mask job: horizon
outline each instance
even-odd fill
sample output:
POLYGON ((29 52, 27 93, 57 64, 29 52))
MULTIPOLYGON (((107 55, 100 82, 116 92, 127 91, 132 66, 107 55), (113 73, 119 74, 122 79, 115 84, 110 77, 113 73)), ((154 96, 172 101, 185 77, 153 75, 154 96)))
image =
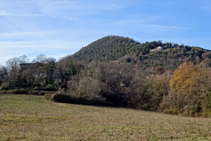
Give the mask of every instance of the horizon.
POLYGON ((4 65, 7 60, 15 57, 19 57, 25 54, 31 61, 38 55, 43 54, 49 57, 54 57, 57 61, 61 58, 73 54, 89 44, 99 39, 109 35, 114 35, 126 37, 129 37, 141 43, 161 40, 163 43, 168 42, 176 43, 191 46, 197 46, 206 49, 211 50, 209 43, 211 36, 210 32, 211 1, 207 0, 203 0, 199 1, 195 0, 186 0, 185 2, 181 0, 176 1, 162 0, 153 1, 145 0, 134 0, 128 1, 108 0, 102 1, 92 0, 88 1, 82 0, 78 1, 74 0, 44 0, 40 1, 30 0, 12 0, 9 2, 5 0, 0 0, 0 23, 1 27, 0 32, 0 45, 1 51, 0 64, 4 65))

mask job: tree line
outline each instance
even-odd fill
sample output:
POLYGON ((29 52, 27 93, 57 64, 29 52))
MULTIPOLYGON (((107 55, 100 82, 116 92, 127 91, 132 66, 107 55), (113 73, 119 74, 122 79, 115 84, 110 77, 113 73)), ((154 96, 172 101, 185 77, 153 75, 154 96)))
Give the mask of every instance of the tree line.
POLYGON ((161 66, 155 67, 151 72, 147 71, 141 71, 134 58, 130 55, 131 61, 128 63, 128 56, 125 57, 125 62, 120 61, 122 60, 109 62, 93 61, 89 63, 78 62, 74 62, 71 56, 62 59, 57 62, 52 58, 48 58, 43 55, 37 57, 35 62, 39 64, 36 68, 30 67, 26 69, 22 70, 18 67, 17 63, 26 63, 27 57, 23 56, 11 59, 6 62, 6 66, 2 66, 0 70, 1 84, 1 88, 0 92, 6 94, 25 94, 46 95, 47 98, 58 102, 63 102, 81 104, 125 107, 136 108, 151 111, 157 111, 174 114, 182 114, 192 116, 209 116, 211 108, 211 62, 209 58, 196 65, 191 62, 185 62, 179 65, 178 69, 172 70, 166 70, 161 66))
MULTIPOLYGON (((122 56, 115 60, 93 60, 88 62, 82 59, 75 59, 74 56, 68 56, 57 61, 53 58, 49 58, 44 55, 39 55, 30 62, 26 55, 13 58, 6 61, 6 65, 0 67, 0 93, 5 94, 24 94, 45 95, 46 99, 49 99, 53 101, 80 104, 123 107, 135 108, 150 111, 155 111, 176 114, 180 114, 192 116, 209 116, 211 108, 211 90, 210 86, 211 72, 211 53, 210 51, 195 47, 186 47, 184 46, 180 48, 166 48, 162 51, 158 51, 146 54, 140 53, 138 56, 133 54, 122 56), (20 64, 30 65, 29 67, 21 68, 20 64)), ((155 47, 163 42, 157 41, 155 47)), ((127 40, 132 40, 128 38, 127 40)))

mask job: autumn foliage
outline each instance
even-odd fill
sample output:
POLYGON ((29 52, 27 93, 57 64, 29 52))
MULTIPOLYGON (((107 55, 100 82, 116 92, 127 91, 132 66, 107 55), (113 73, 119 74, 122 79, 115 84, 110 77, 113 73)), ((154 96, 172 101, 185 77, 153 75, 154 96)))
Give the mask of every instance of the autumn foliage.
POLYGON ((170 88, 169 93, 168 95, 164 97, 163 102, 161 105, 162 108, 165 109, 164 111, 176 114, 180 114, 192 116, 193 115, 201 115, 208 116, 211 110, 211 69, 202 63, 197 65, 195 65, 191 63, 184 63, 180 65, 178 69, 174 71, 172 79, 170 81, 170 88))
POLYGON ((197 66, 193 65, 193 63, 186 63, 186 62, 182 64, 178 67, 178 69, 174 71, 173 76, 173 77, 170 81, 170 88, 174 91, 180 93, 187 93, 185 92, 189 89, 188 88, 192 86, 194 82, 193 79, 193 75, 199 72, 199 68, 198 70, 197 66))

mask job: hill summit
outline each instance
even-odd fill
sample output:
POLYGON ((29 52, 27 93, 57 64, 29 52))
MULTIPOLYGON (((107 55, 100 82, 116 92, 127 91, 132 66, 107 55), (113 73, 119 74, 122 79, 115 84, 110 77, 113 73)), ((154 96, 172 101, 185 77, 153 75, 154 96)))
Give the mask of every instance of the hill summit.
POLYGON ((148 50, 144 51, 140 43, 128 37, 123 37, 110 35, 97 40, 98 41, 93 42, 85 47, 84 47, 73 55, 73 58, 79 60, 83 60, 89 62, 90 62, 93 60, 116 60, 121 57, 127 55, 137 55, 141 52, 143 51, 145 52, 148 50))

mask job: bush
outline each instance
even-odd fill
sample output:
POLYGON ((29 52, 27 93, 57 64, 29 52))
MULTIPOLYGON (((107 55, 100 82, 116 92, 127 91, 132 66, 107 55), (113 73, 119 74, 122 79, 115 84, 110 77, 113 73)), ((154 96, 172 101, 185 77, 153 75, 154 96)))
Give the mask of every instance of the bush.
POLYGON ((36 92, 36 90, 40 90, 42 89, 38 86, 36 86, 33 88, 36 92))
POLYGON ((44 96, 46 100, 51 100, 53 95, 54 94, 45 94, 44 96))
POLYGON ((4 82, 0 88, 0 90, 8 90, 10 86, 10 83, 8 82, 4 82))
POLYGON ((44 95, 48 92, 45 91, 39 91, 39 95, 44 95))
POLYGON ((55 91, 56 90, 52 85, 48 84, 46 88, 47 91, 55 91))
POLYGON ((46 99, 49 99, 49 97, 51 101, 58 102, 66 103, 77 104, 88 105, 103 106, 115 106, 111 103, 107 102, 97 99, 88 100, 84 98, 80 97, 75 97, 68 94, 63 93, 65 92, 59 93, 58 92, 52 95, 46 95, 46 99))
POLYGON ((5 93, 10 94, 28 94, 28 90, 24 89, 10 89, 12 90, 7 90, 7 92, 5 93))
POLYGON ((96 79, 89 77, 85 76, 83 77, 79 80, 76 78, 75 78, 71 81, 68 83, 68 88, 69 88, 68 92, 70 96, 71 95, 75 97, 80 97, 84 99, 91 100, 97 99, 101 97, 100 96, 99 94, 101 89, 100 86, 100 82, 96 79))
POLYGON ((7 90, 0 90, 0 94, 7 94, 7 90))
POLYGON ((32 95, 39 95, 39 91, 37 90, 29 90, 29 92, 28 93, 32 95))

